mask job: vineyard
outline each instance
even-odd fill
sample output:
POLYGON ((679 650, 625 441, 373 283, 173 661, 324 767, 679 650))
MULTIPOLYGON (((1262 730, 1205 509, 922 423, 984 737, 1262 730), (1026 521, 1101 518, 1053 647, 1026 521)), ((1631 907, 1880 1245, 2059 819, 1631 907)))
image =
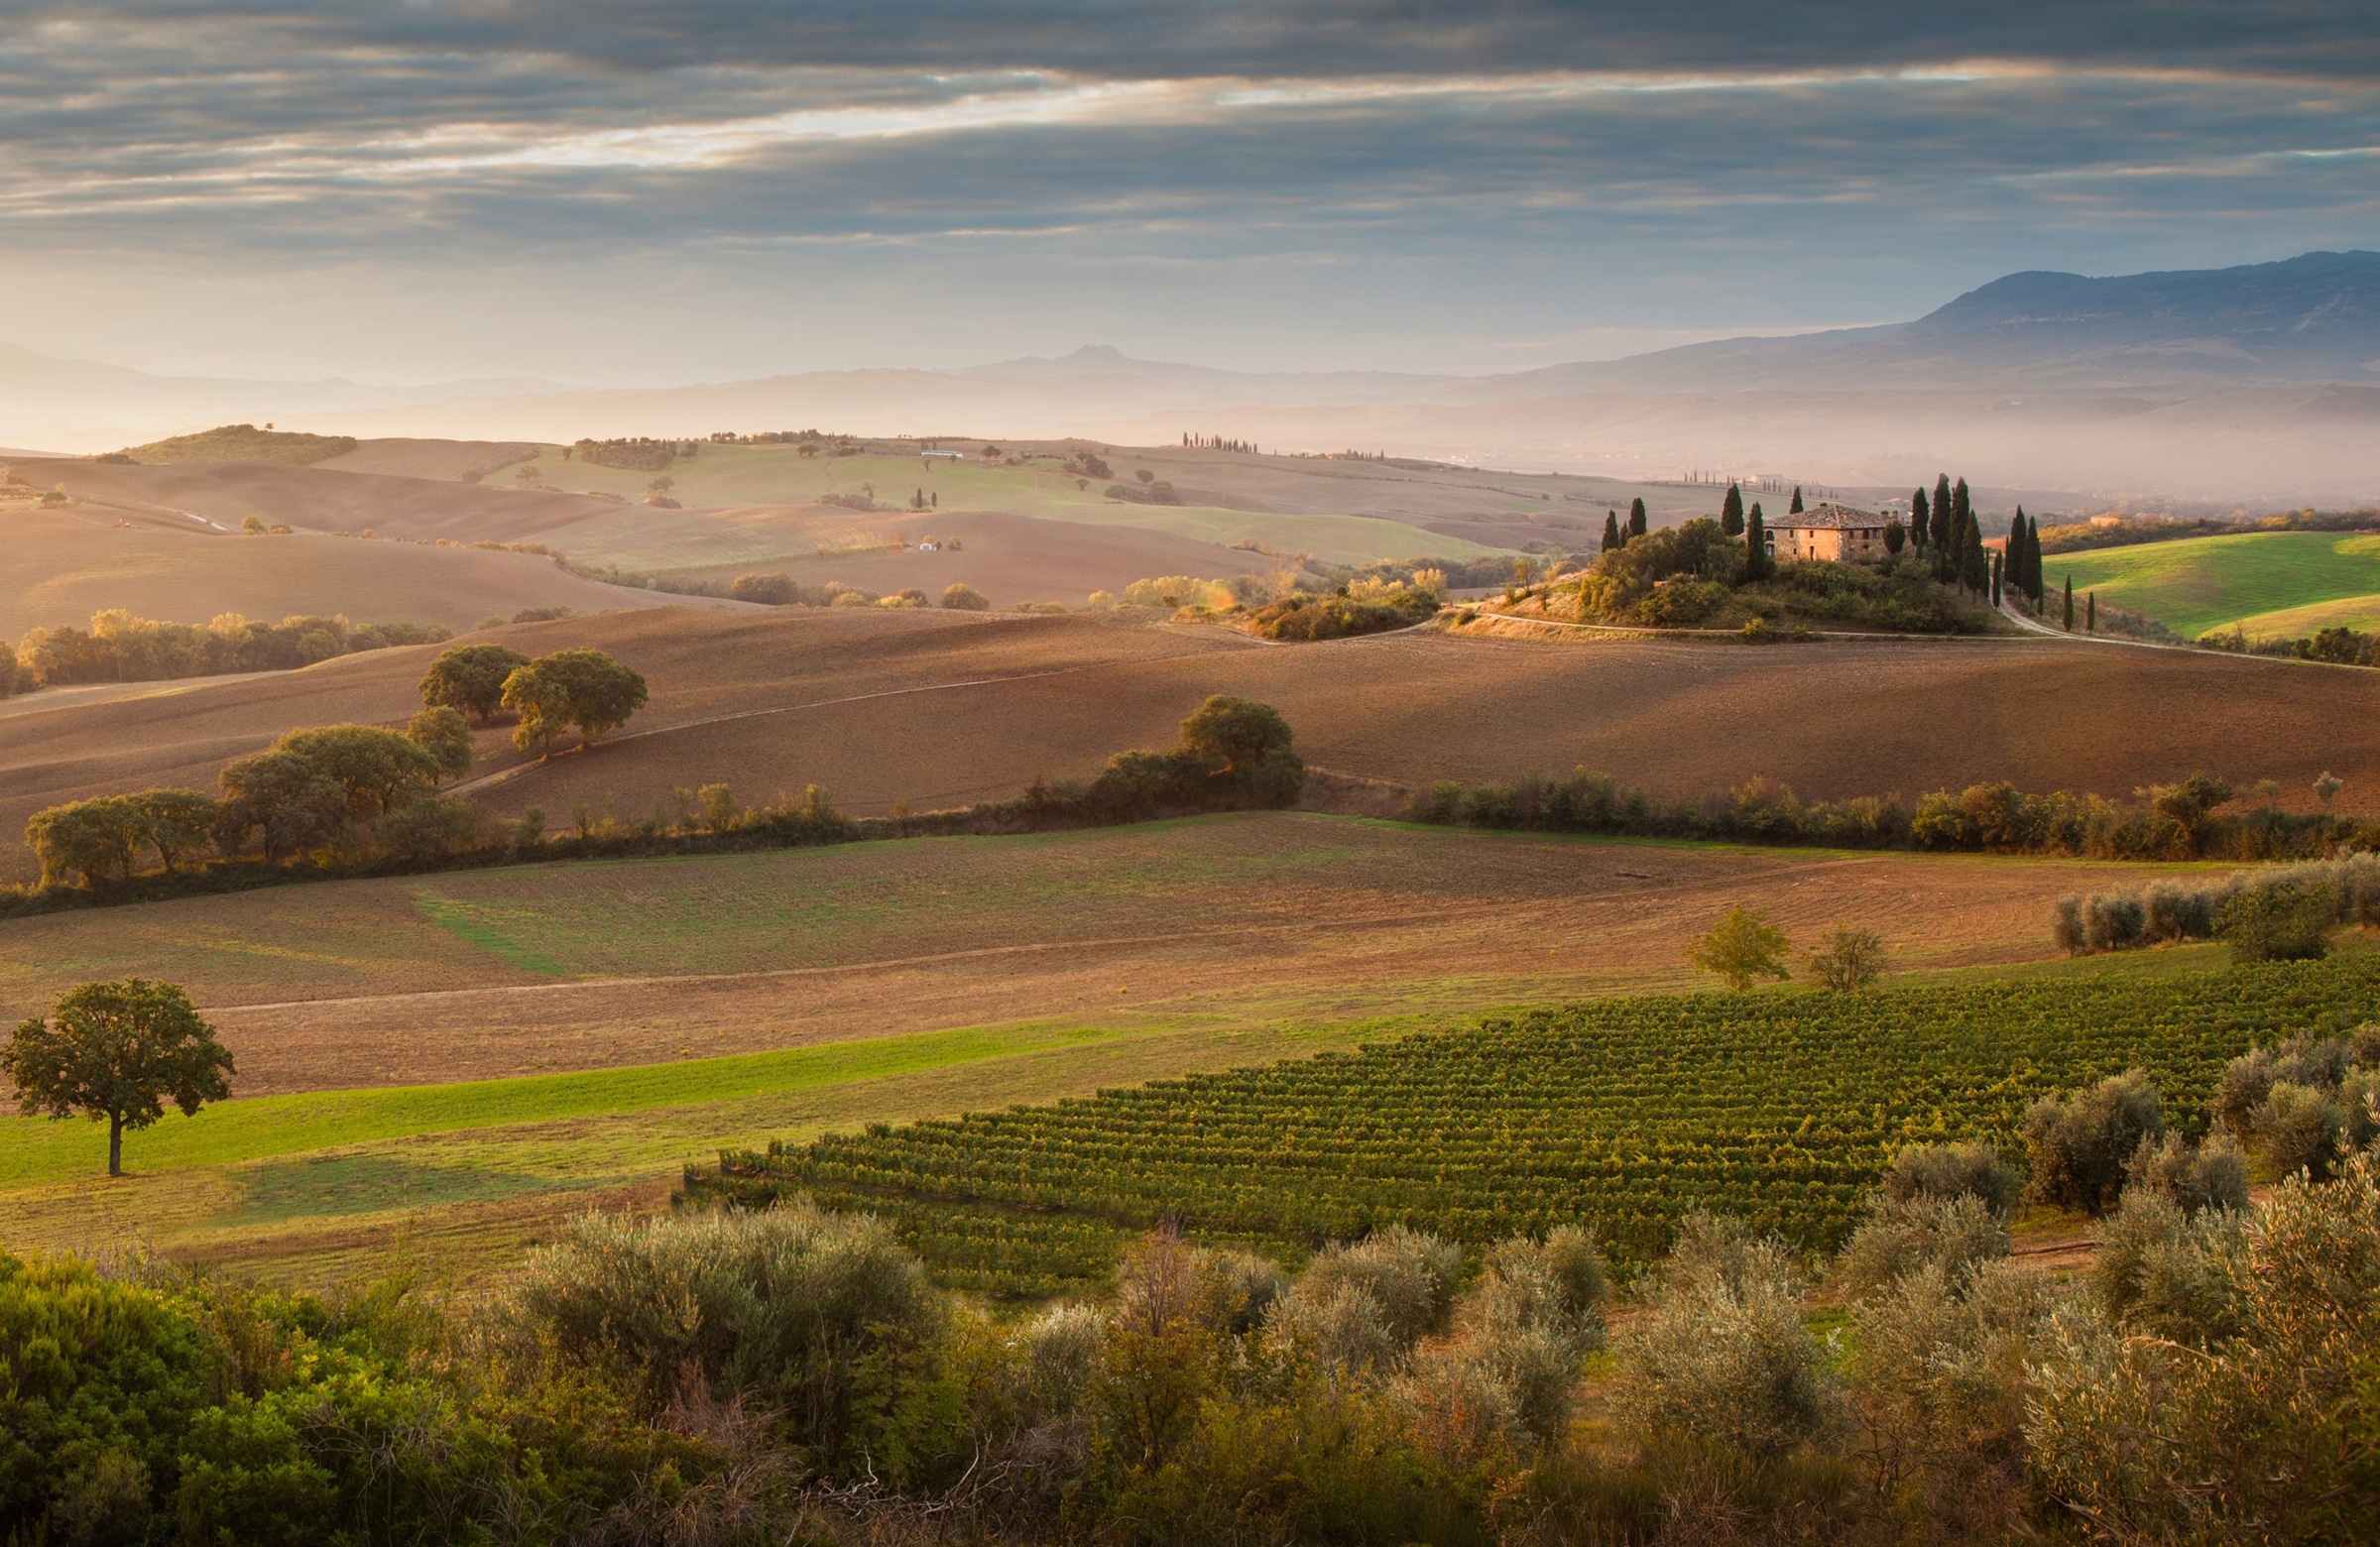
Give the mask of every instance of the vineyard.
POLYGON ((1405 1222, 1478 1244, 1573 1222, 1594 1225, 1623 1270, 1664 1251, 1680 1216, 1698 1207, 1736 1215, 1811 1249, 1838 1245, 1890 1154, 1903 1143, 1981 1135, 2016 1153, 2022 1113, 2037 1096, 2137 1065, 2150 1071, 2176 1121, 2195 1127, 2223 1062, 2255 1042, 2357 1021, 2380 1011, 2380 955, 2359 951, 2323 962, 2216 970, 2155 981, 2108 978, 1825 994, 1689 995, 1608 1000, 1484 1020, 1350 1053, 1169 1081, 1084 1099, 722 1155, 718 1170, 689 1173, 688 1195, 756 1205, 796 1193, 887 1217, 949 1286, 1019 1298, 1086 1288, 1104 1278, 1127 1236, 1169 1220, 1195 1236, 1244 1241, 1294 1258, 1317 1244, 1405 1222))

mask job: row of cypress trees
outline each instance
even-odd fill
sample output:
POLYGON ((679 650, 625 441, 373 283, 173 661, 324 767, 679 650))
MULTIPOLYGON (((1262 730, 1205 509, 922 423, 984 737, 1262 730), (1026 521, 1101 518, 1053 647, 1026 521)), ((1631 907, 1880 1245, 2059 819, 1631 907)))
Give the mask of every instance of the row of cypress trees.
POLYGON ((1648 530, 1648 516, 1646 504, 1641 498, 1632 499, 1629 516, 1623 526, 1615 510, 1608 511, 1600 549, 1606 551, 1626 546, 1628 540, 1645 536, 1648 530))

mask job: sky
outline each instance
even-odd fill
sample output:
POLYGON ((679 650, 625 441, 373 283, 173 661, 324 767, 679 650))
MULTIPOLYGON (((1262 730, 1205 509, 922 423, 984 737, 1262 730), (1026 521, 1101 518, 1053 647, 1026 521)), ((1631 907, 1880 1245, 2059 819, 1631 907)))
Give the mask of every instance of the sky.
POLYGON ((554 0, 79 4, 17 0, 0 55, 0 339, 170 374, 411 382, 523 375, 586 386, 662 385, 879 365, 952 366, 1109 343, 1136 356, 1246 369, 1488 372, 1616 356, 1702 338, 1901 320, 2017 269, 2107 274, 2264 262, 2310 250, 2380 247, 2380 7, 2367 0, 1779 4, 1732 0, 1594 5, 1515 0, 1069 0, 747 3, 554 0))

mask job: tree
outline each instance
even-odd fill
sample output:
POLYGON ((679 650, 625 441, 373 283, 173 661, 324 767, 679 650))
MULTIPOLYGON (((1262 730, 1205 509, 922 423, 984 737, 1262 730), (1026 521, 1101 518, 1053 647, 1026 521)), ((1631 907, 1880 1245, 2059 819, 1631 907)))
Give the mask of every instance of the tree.
POLYGON ((214 827, 215 842, 228 856, 242 852, 255 834, 269 866, 290 856, 333 841, 346 829, 350 811, 347 788, 310 759, 291 752, 269 750, 229 764, 217 777, 222 794, 214 827))
POLYGON ((1742 535, 1745 529, 1745 509, 1738 486, 1730 483, 1726 494, 1720 519, 1723 534, 1730 537, 1742 535))
POLYGON ((406 732, 407 739, 427 752, 436 763, 439 778, 458 778, 468 774, 473 762, 473 746, 468 726, 459 710, 442 705, 424 710, 412 717, 406 732))
POLYGON ((1627 530, 1627 536, 1630 540, 1646 536, 1648 530, 1648 515, 1646 505, 1642 498, 1632 498, 1627 530))
POLYGON ((1889 518, 1884 533, 1884 542, 1889 555, 1898 555, 1906 544, 1908 535, 1897 514, 1889 518))
POLYGON ((1693 965, 1722 977, 1733 993, 1747 992, 1756 978, 1788 979, 1790 975, 1782 959, 1790 944, 1783 932, 1768 924, 1764 911, 1736 907, 1731 909, 1711 932, 1694 943, 1689 954, 1693 965))
POLYGON ((27 836, 41 866, 41 885, 62 885, 70 875, 79 874, 85 887, 96 887, 112 879, 129 880, 142 835, 136 810, 125 796, 102 796, 41 809, 28 821, 27 836))
POLYGON ((1991 555, 1990 574, 1990 585, 1991 605, 1996 609, 2002 606, 2005 553, 1995 553, 1991 555))
POLYGON ((163 868, 171 874, 181 856, 208 843, 216 814, 216 802, 198 791, 179 788, 154 788, 126 797, 138 807, 145 840, 158 851, 163 868))
POLYGON ((1939 475, 1934 489, 1929 546, 1939 555, 1948 548, 1951 535, 1952 492, 1948 474, 1939 475))
POLYGON ((1922 487, 1913 492, 1911 508, 1911 535, 1919 551, 1924 552, 1929 536, 1930 506, 1926 492, 1922 487))
POLYGON ((2071 633, 2075 625, 2074 601, 2071 574, 2066 578, 2064 592, 2064 628, 2071 633))
POLYGON ((608 731, 624 723, 649 699, 646 678, 602 651, 578 648, 543 656, 514 671, 506 680, 502 702, 523 715, 514 742, 525 751, 536 745, 549 749, 552 737, 567 725, 576 727, 583 745, 591 745, 608 731))
POLYGON ((1789 506, 1789 514, 1803 514, 1805 510, 1801 485, 1797 484, 1794 488, 1789 506))
POLYGON ((1179 730, 1183 749, 1208 759, 1221 774, 1243 775, 1258 768, 1273 754, 1290 750, 1293 735, 1283 718, 1273 706, 1226 695, 1214 695, 1183 721, 1179 730))
POLYGON ((941 604, 945 609, 976 611, 989 610, 991 604, 983 594, 964 584, 955 583, 945 588, 941 604))
POLYGON ((1885 946, 1883 939, 1873 930, 1839 922, 1832 930, 1823 949, 1811 954, 1807 960, 1814 977, 1830 992, 1856 992, 1872 984, 1884 972, 1885 946))
POLYGON ((1768 552, 1764 521, 1759 508, 1755 503, 1746 528, 1746 545, 1745 578, 1749 580, 1763 579, 1773 573, 1773 561, 1768 552))
POLYGON ((1611 551, 1624 545, 1625 539, 1621 533, 1616 511, 1612 510, 1607 513, 1601 545, 1601 551, 1611 551))
POLYGON ((109 1123, 108 1175, 121 1176, 122 1132, 157 1123, 168 1100, 189 1117, 205 1102, 226 1100, 233 1059, 178 986, 138 979, 81 985, 59 998, 50 1022, 36 1016, 18 1025, 4 1061, 22 1109, 60 1120, 77 1114, 109 1123))
POLYGON ((2086 617, 2085 624, 2086 632, 2095 632, 2095 591, 2086 594, 2086 617))
POLYGON ((435 786, 446 771, 440 757, 426 746, 400 733, 372 726, 341 724, 290 732, 269 749, 306 759, 343 787, 350 819, 365 824, 435 786))
POLYGON ((506 647, 494 644, 454 646, 435 659, 419 683, 419 692, 426 707, 452 707, 485 725, 501 704, 505 682, 512 672, 529 663, 529 657, 506 647))
POLYGON ((1979 525, 1970 515, 1964 520, 1963 558, 1961 580, 1967 590, 1979 596, 1990 587, 1991 573, 1982 543, 1979 525))

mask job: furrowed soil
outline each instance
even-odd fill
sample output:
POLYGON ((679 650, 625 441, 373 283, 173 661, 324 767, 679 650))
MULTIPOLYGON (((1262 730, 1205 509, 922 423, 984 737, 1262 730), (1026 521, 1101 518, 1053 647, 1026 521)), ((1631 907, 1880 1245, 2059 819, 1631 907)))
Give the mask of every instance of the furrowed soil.
POLYGON ((100 610, 119 609, 160 621, 202 624, 225 612, 276 623, 287 616, 344 614, 353 621, 436 624, 462 632, 488 616, 510 617, 523 609, 567 606, 586 612, 658 605, 675 599, 662 594, 588 581, 533 554, 306 535, 256 536, 203 532, 185 519, 143 512, 133 517, 87 506, 0 514, 8 541, 0 549, 0 640, 13 642, 31 628, 84 627, 100 610))
MULTIPOLYGON (((2139 884, 2147 869, 2054 861, 1769 850, 1463 832, 1309 813, 1262 813, 1069 834, 878 842, 823 850, 564 865, 308 887, 0 922, 0 1016, 35 1013, 69 983, 136 972, 185 983, 238 1060, 236 1100, 130 1137, 133 1179, 110 1186, 91 1176, 105 1136, 87 1124, 0 1118, 0 1234, 19 1246, 120 1246, 134 1234, 167 1250, 304 1276, 386 1250, 401 1225, 417 1251, 485 1273, 588 1203, 656 1203, 676 1169, 725 1145, 1070 1094, 1176 1073, 1296 1056, 1501 1005, 1684 985, 1684 944, 1736 901, 1758 904, 1804 946, 1839 919, 1878 928, 1905 972, 2037 962, 2018 970, 2105 970, 2100 963, 2050 963, 2044 919, 2056 895, 2139 884)), ((2121 965, 2147 971, 2204 954, 2181 950, 2121 965)))
MULTIPOLYGON (((2346 781, 2343 808, 2371 810, 2380 786, 2380 675, 2352 668, 2034 638, 1954 642, 1913 640, 1766 647, 1637 638, 1554 644, 1413 632, 1310 646, 1272 646, 1218 628, 1164 625, 1148 613, 1032 617, 872 609, 658 610, 510 627, 489 634, 531 654, 583 645, 608 650, 649 676, 652 701, 606 744, 537 761, 511 747, 505 726, 482 731, 471 793, 507 816, 538 808, 554 829, 610 808, 629 820, 677 811, 675 791, 723 781, 748 802, 822 784, 846 811, 881 815, 900 801, 919 811, 1016 795, 1036 778, 1089 778, 1117 752, 1172 745, 1180 719, 1212 693, 1239 694, 1278 706, 1312 765, 1411 785, 1592 768, 1670 798, 1690 798, 1766 775, 1813 799, 1923 791, 1990 780, 2119 795, 2201 770, 2246 784, 2271 777, 2289 804, 2311 804, 2310 784, 2325 769, 2346 781)), ((419 706, 414 686, 436 648, 388 651, 152 699, 0 716, 0 831, 14 836, 36 808, 79 795, 160 783, 209 787, 218 768, 291 728, 346 720, 399 725, 419 706)), ((32 854, 18 843, 6 873, 29 876, 32 854)))

